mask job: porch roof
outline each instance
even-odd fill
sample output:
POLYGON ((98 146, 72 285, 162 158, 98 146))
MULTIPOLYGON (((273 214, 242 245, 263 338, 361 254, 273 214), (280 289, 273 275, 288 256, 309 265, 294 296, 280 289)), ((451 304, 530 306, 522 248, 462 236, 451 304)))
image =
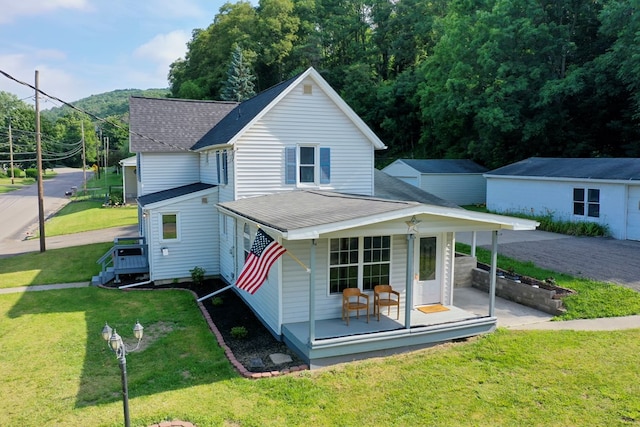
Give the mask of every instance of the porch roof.
POLYGON ((288 240, 304 240, 319 237, 324 234, 406 218, 417 217, 422 221, 440 221, 447 219, 486 230, 510 229, 515 230, 534 230, 539 223, 530 220, 468 211, 461 208, 423 204, 409 201, 387 200, 366 196, 351 195, 333 192, 304 190, 293 191, 253 197, 218 204, 219 209, 232 215, 241 217, 271 229, 288 240))

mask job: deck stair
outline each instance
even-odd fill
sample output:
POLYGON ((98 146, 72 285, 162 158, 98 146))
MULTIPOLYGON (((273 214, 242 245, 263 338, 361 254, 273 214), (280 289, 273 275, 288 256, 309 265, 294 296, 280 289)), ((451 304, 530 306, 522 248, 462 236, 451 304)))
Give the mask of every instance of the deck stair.
POLYGON ((104 285, 115 279, 115 283, 120 283, 120 275, 127 274, 138 274, 149 273, 148 252, 148 246, 144 237, 119 237, 114 240, 114 246, 108 251, 96 262, 102 266, 100 273, 92 278, 92 285, 104 285))

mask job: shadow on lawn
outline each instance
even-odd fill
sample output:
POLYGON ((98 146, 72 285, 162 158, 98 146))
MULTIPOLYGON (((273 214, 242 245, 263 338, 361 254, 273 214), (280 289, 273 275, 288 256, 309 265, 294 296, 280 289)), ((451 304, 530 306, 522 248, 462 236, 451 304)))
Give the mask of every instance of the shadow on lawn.
MULTIPOLYGON (((145 329, 141 350, 127 355, 127 366, 129 393, 130 398, 154 394, 238 377, 211 333, 199 309, 192 293, 178 290, 154 291, 119 291, 92 287, 39 292, 25 292, 8 313, 10 319, 28 315, 84 312, 87 340, 84 346, 84 360, 75 407, 82 407, 121 400, 121 380, 118 360, 108 348, 100 333, 106 321, 119 332, 127 344, 135 344, 132 329, 138 319, 145 329)), ((55 339, 61 343, 69 339, 68 331, 52 328, 52 333, 59 334, 55 339)), ((41 356, 24 357, 25 364, 41 356)))

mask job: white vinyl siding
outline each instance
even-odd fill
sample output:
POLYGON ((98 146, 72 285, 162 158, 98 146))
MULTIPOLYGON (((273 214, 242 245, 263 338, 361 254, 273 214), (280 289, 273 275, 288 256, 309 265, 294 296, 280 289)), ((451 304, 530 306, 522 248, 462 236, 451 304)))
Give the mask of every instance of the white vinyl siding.
POLYGON ((486 180, 482 173, 422 173, 405 163, 400 161, 396 161, 383 169, 384 172, 401 180, 436 196, 460 205, 480 204, 486 202, 486 180))
POLYGON ((640 240, 640 186, 629 186, 628 191, 627 219, 626 224, 627 233, 626 238, 632 240, 640 240))
POLYGON ((562 220, 578 220, 589 221, 608 225, 612 236, 617 239, 626 239, 627 188, 625 184, 621 184, 591 180, 577 181, 579 180, 502 178, 487 177, 487 208, 492 211, 504 213, 515 212, 521 212, 533 215, 553 215, 554 218, 562 220), (599 189, 600 216, 596 218, 585 215, 583 216, 574 215, 573 192, 574 188, 599 189))
MULTIPOLYGON (((279 286, 280 278, 280 267, 282 260, 287 256, 283 256, 272 265, 265 281, 253 295, 241 290, 237 294, 246 301, 252 308, 256 314, 274 334, 280 335, 280 319, 279 300, 280 290, 279 286)), ((237 256, 237 270, 239 275, 244 263, 244 248, 242 243, 244 239, 244 223, 239 221, 236 238, 240 247, 236 252, 237 256)), ((256 227, 249 227, 250 240, 249 247, 250 247, 257 231, 256 227)))
POLYGON ((200 172, 199 168, 200 156, 196 153, 184 152, 186 153, 140 153, 140 165, 142 180, 139 195, 140 196, 194 183, 200 181, 200 172))
MULTIPOLYGON (((290 323, 308 321, 309 315, 309 275, 292 257, 282 256, 282 262, 283 286, 282 290, 283 298, 283 323, 290 323)), ((341 294, 333 295, 328 295, 328 269, 329 239, 318 239, 316 249, 315 298, 315 319, 319 320, 337 318, 341 318, 341 294)), ((390 283, 401 295, 401 313, 404 308, 406 292, 406 266, 407 242, 406 235, 394 235, 392 239, 392 254, 390 283)), ((291 242, 285 241, 287 250, 301 260, 310 260, 310 244, 308 240, 291 242)), ((372 295, 370 291, 366 292, 372 295)))
POLYGON ((148 239, 149 245, 149 260, 152 274, 151 279, 157 281, 161 280, 186 279, 190 278, 190 270, 197 266, 202 267, 206 270, 206 275, 219 275, 219 244, 218 213, 215 207, 217 195, 215 191, 206 194, 207 202, 204 204, 202 195, 186 200, 168 205, 162 208, 152 209, 148 212, 148 230, 152 237, 148 239), (178 214, 180 239, 161 241, 162 214, 178 214), (161 248, 167 248, 168 255, 162 256, 161 248))
POLYGON ((292 146, 313 146, 330 148, 330 183, 318 183, 318 189, 365 195, 373 195, 373 173, 374 151, 371 143, 362 133, 335 105, 321 90, 314 90, 312 95, 303 95, 301 89, 292 91, 264 116, 258 121, 237 141, 234 157, 236 184, 236 198, 240 198, 273 193, 292 189, 291 185, 285 185, 285 148, 292 146))

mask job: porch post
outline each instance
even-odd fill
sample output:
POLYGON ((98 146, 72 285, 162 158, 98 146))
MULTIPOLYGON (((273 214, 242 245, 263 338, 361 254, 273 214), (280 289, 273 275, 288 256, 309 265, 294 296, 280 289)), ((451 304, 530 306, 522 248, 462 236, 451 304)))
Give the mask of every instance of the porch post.
POLYGON ((476 256, 477 235, 477 231, 473 231, 471 237, 471 256, 474 257, 476 256))
POLYGON ((495 299, 496 287, 497 255, 497 247, 498 231, 494 230, 492 233, 491 263, 490 278, 490 287, 489 294, 490 298, 489 303, 489 316, 495 316, 495 299))
POLYGON ((309 343, 313 343, 315 340, 315 280, 316 258, 316 249, 317 243, 315 239, 312 239, 310 251, 310 264, 309 287, 309 343))
POLYGON ((413 284, 414 268, 413 270, 414 262, 414 252, 415 234, 408 234, 407 237, 408 242, 407 249, 407 266, 406 270, 407 274, 406 279, 406 290, 405 313, 405 328, 410 330, 411 324, 411 314, 413 303, 413 284))

